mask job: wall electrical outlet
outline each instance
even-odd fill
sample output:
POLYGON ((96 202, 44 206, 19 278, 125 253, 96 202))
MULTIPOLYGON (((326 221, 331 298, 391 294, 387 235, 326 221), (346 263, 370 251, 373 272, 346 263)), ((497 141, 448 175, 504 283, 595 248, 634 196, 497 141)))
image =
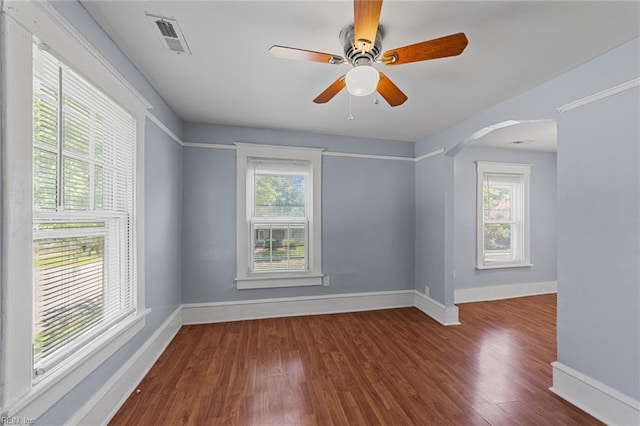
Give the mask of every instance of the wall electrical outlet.
POLYGON ((324 276, 323 279, 323 286, 327 287, 330 286, 330 277, 328 276, 324 276))

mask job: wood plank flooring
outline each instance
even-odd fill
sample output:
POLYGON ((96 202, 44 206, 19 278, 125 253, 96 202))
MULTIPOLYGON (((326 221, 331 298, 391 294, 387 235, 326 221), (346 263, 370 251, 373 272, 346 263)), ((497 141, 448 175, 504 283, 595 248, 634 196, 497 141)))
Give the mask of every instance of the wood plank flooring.
POLYGON ((598 421, 551 393, 551 362, 556 360, 555 294, 524 298, 459 305, 461 326, 443 327, 415 308, 406 308, 354 313, 257 320, 204 325, 184 326, 139 386, 140 392, 132 394, 112 420, 111 425, 484 425, 597 425, 598 421))

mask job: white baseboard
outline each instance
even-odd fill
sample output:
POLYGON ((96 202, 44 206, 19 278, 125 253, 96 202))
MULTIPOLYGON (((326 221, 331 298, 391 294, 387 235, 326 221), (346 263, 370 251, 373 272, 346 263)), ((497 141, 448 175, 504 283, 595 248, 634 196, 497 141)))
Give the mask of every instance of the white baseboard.
POLYGON ((557 293, 557 281, 550 281, 548 282, 539 282, 493 286, 469 288, 459 288, 454 290, 454 299, 455 303, 462 303, 497 300, 545 294, 557 293))
POLYGON ((445 326, 454 325, 460 325, 458 313, 458 308, 455 306, 446 306, 418 291, 415 291, 415 306, 423 312, 445 326))
MULTIPOLYGON (((67 425, 91 424, 96 425, 106 425, 125 402, 169 344, 182 325, 289 316, 351 312, 414 306, 443 325, 460 325, 457 306, 446 306, 416 290, 342 294, 333 295, 194 304, 181 305, 131 358, 67 421, 67 425)), ((553 386, 550 390, 564 399, 604 422, 613 425, 640 425, 640 402, 633 399, 559 362, 553 362, 553 386)), ((489 294, 496 297, 481 300, 491 300, 528 295, 512 290, 499 290, 489 294)), ((555 282, 528 288, 536 294, 551 293, 555 291, 555 282)), ((479 293, 462 294, 466 297, 479 297, 479 293)))
POLYGON ((135 389, 172 340, 182 325, 182 306, 179 306, 172 314, 132 357, 67 421, 65 425, 106 425, 116 413, 135 389))
POLYGON ((562 398, 608 425, 633 426, 640 425, 640 401, 635 400, 608 386, 557 361, 551 364, 553 369, 553 386, 549 389, 562 398))
POLYGON ((341 294, 301 297, 295 297, 211 303, 183 304, 183 324, 196 324, 292 316, 363 311, 414 306, 414 290, 402 290, 400 291, 393 291, 341 294))
POLYGON ((200 324, 264 318, 363 311, 416 306, 422 311, 443 325, 458 325, 458 308, 454 306, 447 307, 423 294, 413 290, 339 294, 330 295, 211 303, 185 304, 179 307, 165 322, 127 362, 65 423, 69 425, 106 425, 116 413, 135 389, 168 345, 183 324, 200 324))

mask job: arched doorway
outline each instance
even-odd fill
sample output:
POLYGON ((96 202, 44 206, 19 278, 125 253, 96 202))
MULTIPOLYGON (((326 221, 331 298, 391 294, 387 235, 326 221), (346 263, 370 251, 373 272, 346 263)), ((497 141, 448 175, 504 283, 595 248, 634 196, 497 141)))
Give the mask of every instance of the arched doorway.
MULTIPOLYGON (((448 187, 445 194, 447 238, 448 244, 445 248, 448 254, 446 264, 451 288, 454 294, 454 303, 488 300, 555 292, 557 288, 557 249, 556 245, 557 219, 557 176, 556 157, 557 141, 556 120, 508 120, 480 129, 445 153, 445 163, 448 187), (478 232, 484 226, 479 205, 476 168, 478 163, 519 164, 531 164, 529 202, 529 230, 526 243, 531 255, 530 262, 514 265, 498 264, 486 267, 478 263, 478 252, 482 252, 483 244, 494 243, 485 228, 478 232)), ((509 225, 491 225, 505 231, 500 243, 504 249, 523 236, 511 235, 509 225)))

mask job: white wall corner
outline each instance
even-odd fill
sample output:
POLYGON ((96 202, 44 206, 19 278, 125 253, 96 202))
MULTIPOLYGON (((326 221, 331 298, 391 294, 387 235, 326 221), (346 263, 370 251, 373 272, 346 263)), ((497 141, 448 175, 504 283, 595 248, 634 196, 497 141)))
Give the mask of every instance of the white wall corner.
POLYGON ((464 303, 486 301, 506 299, 536 295, 557 293, 557 281, 550 281, 546 282, 539 282, 515 284, 467 288, 459 288, 454 290, 454 303, 464 303))
POLYGON ((320 296, 294 297, 226 302, 187 304, 183 305, 183 324, 197 324, 267 318, 363 311, 414 306, 414 290, 401 290, 399 291, 391 291, 326 295, 320 296))
POLYGON ((460 325, 458 306, 446 306, 435 300, 416 290, 415 293, 415 306, 423 312, 440 323, 447 326, 452 325, 460 325))
POLYGON ((609 425, 635 426, 640 425, 640 402, 574 369, 556 361, 551 364, 553 369, 553 386, 549 389, 557 395, 603 422, 609 425))
POLYGON ((136 388, 178 332, 182 324, 182 306, 179 306, 159 328, 116 373, 64 424, 69 425, 92 424, 90 425, 106 425, 113 417, 136 388))

